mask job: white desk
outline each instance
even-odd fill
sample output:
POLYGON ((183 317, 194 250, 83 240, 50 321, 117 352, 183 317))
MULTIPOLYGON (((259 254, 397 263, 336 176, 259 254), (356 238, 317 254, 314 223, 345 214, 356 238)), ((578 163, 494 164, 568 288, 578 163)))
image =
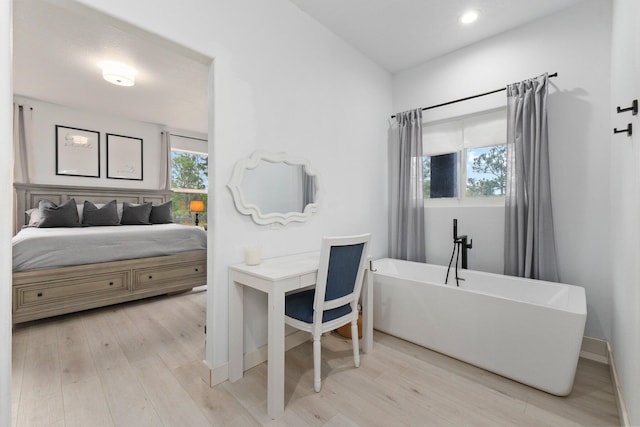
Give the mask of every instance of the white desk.
MULTIPOLYGON (((249 266, 243 263, 229 266, 229 380, 234 382, 242 378, 244 370, 243 361, 244 328, 243 315, 243 287, 248 286, 266 293, 268 297, 268 388, 267 393, 268 413, 274 419, 284 411, 284 377, 285 325, 284 321, 285 293, 291 291, 315 285, 319 260, 319 252, 309 253, 266 259, 258 266, 249 266)), ((362 351, 366 353, 372 351, 373 335, 372 310, 373 306, 371 286, 372 277, 367 269, 362 290, 363 326, 362 351)), ((314 387, 310 382, 309 387, 314 387)))

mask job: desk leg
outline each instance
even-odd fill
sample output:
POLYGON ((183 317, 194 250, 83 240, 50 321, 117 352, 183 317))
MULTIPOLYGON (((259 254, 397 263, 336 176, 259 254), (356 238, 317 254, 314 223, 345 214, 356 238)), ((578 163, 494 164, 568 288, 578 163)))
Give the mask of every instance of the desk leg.
POLYGON ((268 293, 268 392, 267 400, 268 414, 274 419, 284 412, 284 354, 285 350, 284 339, 284 333, 285 329, 284 320, 284 293, 275 289, 268 293))
POLYGON ((370 353, 373 348, 373 273, 368 269, 366 269, 362 292, 363 320, 362 328, 363 326, 362 351, 364 353, 370 353))
POLYGON ((235 282, 232 273, 229 278, 229 336, 228 340, 229 350, 229 381, 234 382, 243 377, 243 357, 244 341, 243 310, 243 285, 235 282))

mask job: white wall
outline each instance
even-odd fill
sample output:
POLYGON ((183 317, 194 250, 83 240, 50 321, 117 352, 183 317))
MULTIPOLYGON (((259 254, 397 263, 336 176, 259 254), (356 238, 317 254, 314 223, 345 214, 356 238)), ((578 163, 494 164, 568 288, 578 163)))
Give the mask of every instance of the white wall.
MULTIPOLYGON (((215 367, 223 367, 227 360, 228 300, 227 285, 227 265, 243 261, 243 246, 261 244, 265 258, 318 249, 322 235, 373 233, 372 252, 373 256, 384 256, 387 247, 386 148, 386 119, 391 111, 391 76, 303 13, 287 0, 262 0, 165 2, 116 0, 108 2, 97 0, 80 1, 214 58, 210 124, 210 183, 211 187, 209 235, 208 318, 207 361, 215 367), (257 149, 270 152, 286 152, 292 156, 307 158, 322 182, 319 211, 306 224, 294 223, 281 228, 258 226, 248 217, 237 213, 226 185, 230 178, 234 163, 257 149)), ((250 313, 247 323, 245 352, 266 343, 266 300, 262 295, 246 292, 246 313, 250 313)))
POLYGON ((5 286, 0 286, 0 426, 11 426, 11 366, 12 344, 11 338, 12 318, 12 288, 8 285, 12 279, 11 248, 13 204, 13 168, 12 123, 13 112, 12 107, 11 29, 12 25, 12 4, 8 1, 0 1, 0 77, 0 111, 0 141, 2 141, 2 154, 0 158, 0 215, 4 220, 0 222, 0 282, 5 286))
MULTIPOLYGON (((610 338, 612 312, 609 249, 609 109, 611 3, 603 0, 588 0, 567 10, 470 46, 395 75, 393 81, 393 112, 436 104, 502 87, 507 84, 549 72, 559 72, 559 77, 552 79, 549 100, 549 130, 553 209, 561 280, 566 283, 584 286, 587 294, 588 314, 585 335, 601 338, 610 338)), ((470 252, 470 267, 488 271, 501 270, 503 263, 503 215, 494 208, 470 207, 443 211, 438 208, 427 208, 428 251, 439 264, 451 254, 451 217, 458 217, 460 230, 474 239, 474 247, 470 252), (495 239, 486 233, 495 230, 495 239)), ((441 119, 497 107, 506 104, 505 92, 435 110, 425 111, 425 120, 441 119)))
POLYGON ((495 256, 503 254, 504 226, 504 206, 439 206, 426 208, 426 213, 427 261, 434 264, 446 265, 450 262, 453 249, 453 234, 452 230, 454 218, 458 220, 458 235, 467 235, 472 241, 472 248, 468 250, 468 268, 471 269, 502 274, 504 269, 504 264, 502 256, 495 256))
POLYGON ((15 101, 26 106, 32 107, 32 143, 27 148, 31 183, 43 184, 152 189, 160 188, 160 133, 164 128, 159 125, 125 119, 59 105, 15 95, 15 101), (68 126, 100 132, 100 178, 57 175, 55 162, 56 148, 55 125, 68 126), (106 133, 129 136, 143 139, 143 181, 137 181, 106 178, 107 172, 106 166, 107 152, 106 133))
POLYGON ((629 108, 633 99, 640 99, 640 28, 637 21, 640 14, 640 3, 636 0, 614 0, 612 47, 612 93, 609 110, 613 128, 626 128, 628 123, 632 123, 634 132, 632 138, 623 134, 611 135, 606 142, 610 144, 611 156, 611 253, 613 290, 613 332, 611 341, 614 357, 622 384, 629 414, 632 425, 640 425, 640 365, 637 360, 640 353, 640 212, 640 171, 637 167, 640 163, 640 115, 634 116, 629 112, 617 114, 616 107, 629 108))

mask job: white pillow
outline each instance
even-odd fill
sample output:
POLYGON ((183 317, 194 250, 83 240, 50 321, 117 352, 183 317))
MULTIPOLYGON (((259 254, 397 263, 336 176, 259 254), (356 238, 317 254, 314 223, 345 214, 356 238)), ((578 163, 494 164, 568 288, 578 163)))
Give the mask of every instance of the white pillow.
POLYGON ((79 219, 79 223, 82 224, 83 220, 83 213, 84 203, 80 204, 76 204, 79 219))
POLYGON ((117 203, 117 210, 120 221, 122 219, 123 211, 123 203, 117 203))
POLYGON ((30 227, 37 227, 42 218, 39 208, 34 208, 30 209, 25 212, 28 216, 27 225, 25 226, 30 227))

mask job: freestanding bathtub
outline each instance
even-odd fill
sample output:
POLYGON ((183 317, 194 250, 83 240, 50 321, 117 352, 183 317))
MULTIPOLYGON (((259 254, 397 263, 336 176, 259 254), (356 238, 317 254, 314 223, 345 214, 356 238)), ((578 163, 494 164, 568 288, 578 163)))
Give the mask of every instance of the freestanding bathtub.
POLYGON ((576 286, 500 275, 469 270, 459 270, 460 287, 456 287, 455 272, 451 269, 448 285, 444 285, 447 267, 390 259, 374 260, 374 328, 555 395, 564 396, 571 392, 579 356, 586 318, 586 302, 584 288, 576 286))

